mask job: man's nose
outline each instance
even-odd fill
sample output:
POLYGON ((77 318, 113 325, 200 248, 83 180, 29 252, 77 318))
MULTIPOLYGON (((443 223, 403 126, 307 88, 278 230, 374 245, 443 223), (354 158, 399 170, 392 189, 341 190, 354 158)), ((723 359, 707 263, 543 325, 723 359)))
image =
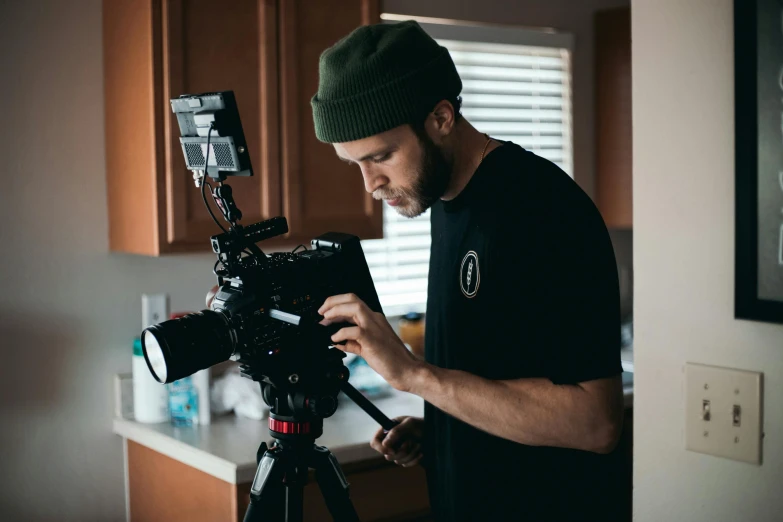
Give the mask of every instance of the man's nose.
POLYGON ((388 181, 384 176, 374 172, 372 168, 363 166, 362 165, 361 170, 362 174, 366 191, 371 194, 381 187, 385 185, 388 181))

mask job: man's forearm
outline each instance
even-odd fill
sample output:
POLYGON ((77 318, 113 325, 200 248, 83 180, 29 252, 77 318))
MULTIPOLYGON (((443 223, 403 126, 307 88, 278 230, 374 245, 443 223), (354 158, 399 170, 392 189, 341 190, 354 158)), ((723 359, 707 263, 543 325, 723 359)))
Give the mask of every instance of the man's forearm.
MULTIPOLYGON (((580 385, 555 385, 550 380, 541 378, 504 381, 488 380, 466 372, 443 369, 424 363, 411 376, 408 391, 419 396, 439 409, 469 424, 497 436, 527 445, 564 447, 604 453, 610 451, 616 443, 621 426, 622 398, 620 390, 600 396, 580 385)), ((604 383, 613 390, 620 385, 616 378, 604 383)))

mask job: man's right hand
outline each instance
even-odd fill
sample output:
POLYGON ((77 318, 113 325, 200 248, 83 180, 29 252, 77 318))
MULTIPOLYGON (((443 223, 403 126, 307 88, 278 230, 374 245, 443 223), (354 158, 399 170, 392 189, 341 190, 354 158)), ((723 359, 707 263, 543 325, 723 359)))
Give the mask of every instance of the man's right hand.
POLYGON ((207 293, 205 303, 206 301, 206 308, 211 309, 212 302, 217 293, 219 289, 218 285, 214 285, 207 293))
POLYGON ((377 431, 370 444, 372 448, 384 455, 386 459, 404 467, 410 467, 418 464, 423 456, 421 446, 423 435, 424 422, 422 418, 405 416, 393 419, 399 423, 386 434, 382 428, 377 431))

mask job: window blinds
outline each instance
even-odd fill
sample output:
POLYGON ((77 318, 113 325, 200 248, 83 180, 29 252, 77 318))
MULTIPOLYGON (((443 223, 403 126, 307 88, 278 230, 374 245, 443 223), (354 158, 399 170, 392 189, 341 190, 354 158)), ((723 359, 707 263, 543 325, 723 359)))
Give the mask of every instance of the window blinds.
MULTIPOLYGON (((570 48, 566 47, 500 43, 492 41, 499 32, 483 27, 477 33, 491 35, 491 38, 476 39, 476 30, 471 37, 471 27, 448 27, 449 38, 439 38, 440 28, 422 24, 450 52, 463 83, 461 114, 478 130, 498 139, 513 142, 555 163, 571 176, 573 171, 570 48), (465 38, 459 38, 460 33, 465 33, 465 38)), ((369 266, 385 313, 391 316, 413 311, 424 312, 426 302, 430 239, 429 211, 414 219, 402 218, 389 206, 384 206, 384 239, 362 241, 369 266)), ((511 34, 512 29, 504 28, 500 33, 511 34)), ((522 40, 531 31, 523 30, 522 40)))

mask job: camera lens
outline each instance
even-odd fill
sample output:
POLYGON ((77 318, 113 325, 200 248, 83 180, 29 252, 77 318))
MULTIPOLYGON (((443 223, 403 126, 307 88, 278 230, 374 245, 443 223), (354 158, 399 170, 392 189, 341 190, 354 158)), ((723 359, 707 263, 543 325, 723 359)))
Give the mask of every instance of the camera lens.
POLYGON ((233 354, 235 346, 235 335, 227 317, 223 313, 206 310, 155 325, 145 329, 141 337, 144 356, 148 366, 155 379, 162 383, 170 383, 226 360, 233 354))
POLYGON ((143 352, 149 368, 155 379, 162 383, 166 383, 167 370, 166 363, 162 348, 155 337, 153 332, 146 329, 143 333, 143 352))

